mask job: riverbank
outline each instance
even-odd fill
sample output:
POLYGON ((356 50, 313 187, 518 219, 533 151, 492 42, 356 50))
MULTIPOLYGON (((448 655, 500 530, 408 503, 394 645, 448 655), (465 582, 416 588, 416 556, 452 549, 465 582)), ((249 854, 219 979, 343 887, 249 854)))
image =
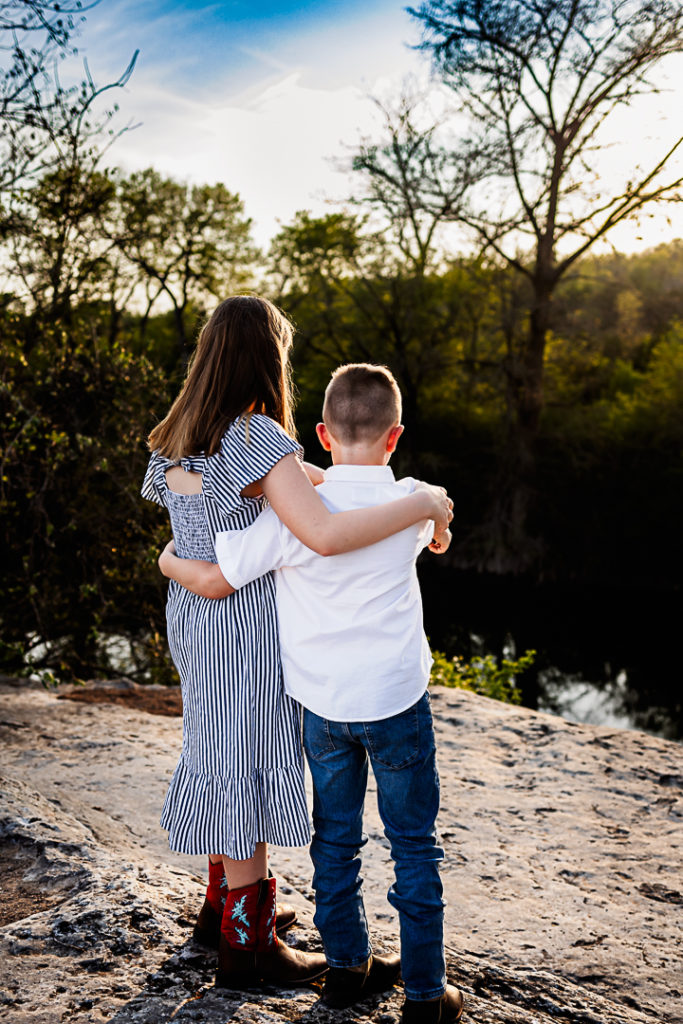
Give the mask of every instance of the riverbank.
MULTIPOLYGON (((574 725, 552 716, 501 704, 460 691, 435 689, 433 697, 442 781, 441 831, 447 856, 444 867, 449 975, 466 990, 469 1008, 463 1020, 479 1024, 538 1024, 581 1020, 583 1024, 681 1024, 682 931, 683 770, 680 746, 640 733, 574 725)), ((185 1022, 376 1021, 386 1024, 399 1020, 400 989, 339 1015, 321 1009, 315 989, 286 995, 275 990, 257 997, 218 994, 212 987, 212 958, 190 940, 190 923, 201 900, 203 859, 170 854, 157 822, 164 791, 180 745, 180 719, 130 707, 136 691, 121 687, 123 704, 76 703, 34 686, 6 681, 0 688, 3 797, 0 819, 6 922, 0 930, 4 982, 0 1018, 14 1024, 185 1022)), ((385 898, 392 872, 372 792, 368 800, 365 890, 370 925, 381 947, 396 948, 396 922, 385 898)), ((304 921, 290 940, 314 949, 317 940, 311 921, 310 869, 306 850, 275 850, 271 863, 304 921)))

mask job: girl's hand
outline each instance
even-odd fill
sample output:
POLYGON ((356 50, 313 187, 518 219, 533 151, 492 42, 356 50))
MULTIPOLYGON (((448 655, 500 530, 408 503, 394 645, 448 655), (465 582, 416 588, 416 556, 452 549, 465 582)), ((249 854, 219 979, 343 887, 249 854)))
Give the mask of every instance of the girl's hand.
POLYGON ((452 538, 450 529, 442 533, 435 533, 432 540, 429 545, 429 550, 436 554, 443 554, 449 547, 452 538))
POLYGON ((439 486, 427 484, 425 481, 418 481, 415 489, 427 492, 431 500, 433 508, 427 517, 432 519, 435 524, 435 535, 444 534, 448 529, 449 524, 453 518, 453 501, 449 498, 445 489, 439 486))
POLYGON ((340 554, 375 543, 425 520, 434 520, 438 529, 445 530, 452 517, 452 504, 443 489, 424 484, 416 492, 381 505, 333 513, 328 509, 311 484, 302 465, 293 453, 282 457, 261 480, 263 492, 279 518, 303 544, 322 555, 340 554))

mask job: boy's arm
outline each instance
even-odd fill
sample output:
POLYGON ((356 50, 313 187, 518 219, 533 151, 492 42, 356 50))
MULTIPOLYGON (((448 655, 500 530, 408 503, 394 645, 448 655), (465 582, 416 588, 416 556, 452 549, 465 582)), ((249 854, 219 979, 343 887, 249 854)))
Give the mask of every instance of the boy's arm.
POLYGON ((226 579, 230 579, 234 586, 238 589, 271 571, 287 565, 295 564, 301 551, 311 553, 294 538, 278 518, 270 506, 262 512, 249 527, 243 530, 219 532, 215 538, 215 549, 219 567, 226 579))
POLYGON ((324 471, 319 467, 304 460, 303 466, 310 481, 315 487, 324 482, 324 471))
POLYGON ((433 537, 428 546, 430 551, 437 554, 443 554, 447 550, 451 543, 452 537, 450 529, 446 529, 445 531, 435 532, 433 537))
POLYGON ((170 541, 166 546, 160 556, 158 562, 162 574, 175 581, 192 592, 206 598, 217 599, 225 597, 235 593, 235 589, 225 578, 218 565, 207 561, 181 558, 176 556, 174 542, 170 541))

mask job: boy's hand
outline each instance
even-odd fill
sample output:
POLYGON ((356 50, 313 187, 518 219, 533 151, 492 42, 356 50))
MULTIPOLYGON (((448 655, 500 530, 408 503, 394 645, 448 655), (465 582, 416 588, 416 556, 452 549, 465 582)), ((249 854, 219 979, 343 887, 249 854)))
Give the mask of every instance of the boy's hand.
POLYGON ((166 546, 159 557, 158 562, 162 574, 178 583, 195 594, 211 599, 220 599, 235 593, 235 589, 223 576, 218 565, 207 561, 181 558, 176 555, 174 542, 170 541, 166 546))
POLYGON ((176 557, 176 552, 174 540, 172 538, 164 548, 158 559, 158 565, 161 572, 164 576, 169 577, 171 576, 169 556, 176 557))
POLYGON ((442 532, 435 532, 433 538, 428 547, 431 552, 438 554, 442 554, 449 548, 452 538, 451 531, 448 529, 442 532))
POLYGON ((304 460, 303 466, 310 481, 315 487, 324 482, 324 472, 320 467, 305 461, 304 460))

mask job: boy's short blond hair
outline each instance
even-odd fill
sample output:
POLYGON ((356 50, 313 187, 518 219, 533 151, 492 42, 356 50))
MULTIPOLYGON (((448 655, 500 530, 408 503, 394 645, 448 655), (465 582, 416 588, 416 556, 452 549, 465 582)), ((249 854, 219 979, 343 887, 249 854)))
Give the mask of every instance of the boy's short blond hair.
POLYGON ((325 392, 323 408, 323 421, 334 438, 343 444, 372 443, 393 426, 400 423, 402 407, 401 393, 392 372, 385 366, 365 363, 344 364, 335 370, 325 392))

